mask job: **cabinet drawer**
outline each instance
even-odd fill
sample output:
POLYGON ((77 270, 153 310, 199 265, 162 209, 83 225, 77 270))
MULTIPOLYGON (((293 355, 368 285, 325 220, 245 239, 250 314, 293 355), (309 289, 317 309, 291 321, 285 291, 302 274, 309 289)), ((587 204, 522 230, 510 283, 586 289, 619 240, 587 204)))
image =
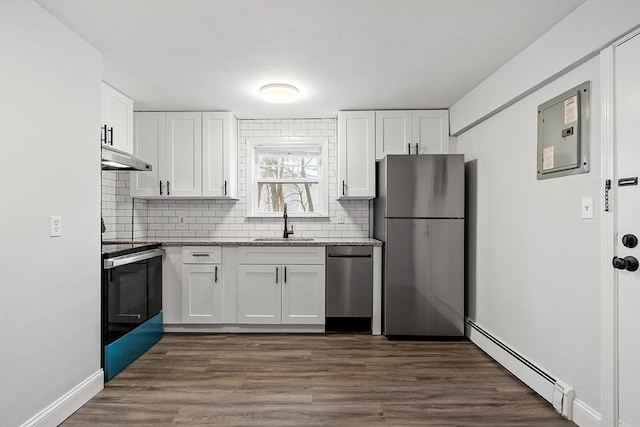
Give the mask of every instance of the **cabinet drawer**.
POLYGON ((221 263, 221 246, 185 246, 183 249, 183 264, 217 264, 221 263))
POLYGON ((239 264, 315 264, 324 265, 325 261, 325 247, 311 247, 307 246, 299 247, 267 246, 262 246, 252 247, 248 246, 239 248, 238 259, 239 264))

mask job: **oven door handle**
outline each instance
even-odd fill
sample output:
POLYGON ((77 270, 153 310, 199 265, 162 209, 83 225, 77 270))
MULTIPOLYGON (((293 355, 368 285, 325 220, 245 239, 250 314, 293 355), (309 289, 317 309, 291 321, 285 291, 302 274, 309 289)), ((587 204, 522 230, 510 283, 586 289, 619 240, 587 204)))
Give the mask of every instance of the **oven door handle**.
POLYGON ((125 255, 120 257, 110 258, 104 260, 104 269, 110 269, 118 267, 124 265, 130 264, 163 255, 165 251, 161 248, 149 250, 138 254, 125 255))

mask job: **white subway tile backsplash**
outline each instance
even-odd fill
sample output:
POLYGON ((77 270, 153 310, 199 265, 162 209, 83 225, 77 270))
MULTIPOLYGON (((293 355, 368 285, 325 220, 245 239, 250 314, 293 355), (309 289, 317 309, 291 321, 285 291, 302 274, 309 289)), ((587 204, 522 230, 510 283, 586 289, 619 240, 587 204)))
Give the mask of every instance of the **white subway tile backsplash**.
POLYGON ((103 234, 103 239, 123 239, 137 237, 280 237, 283 225, 282 218, 247 218, 246 213, 246 181, 247 177, 246 138, 271 140, 275 137, 290 138, 288 137, 328 140, 329 218, 289 218, 297 237, 323 238, 334 237, 369 237, 369 203, 365 201, 349 201, 339 202, 335 200, 336 188, 336 120, 332 118, 319 119, 297 119, 239 120, 239 201, 213 200, 152 200, 132 199, 129 194, 129 172, 102 171, 102 214, 108 231, 103 234), (134 214, 132 232, 132 209, 134 214), (180 223, 181 216, 185 222, 180 223))

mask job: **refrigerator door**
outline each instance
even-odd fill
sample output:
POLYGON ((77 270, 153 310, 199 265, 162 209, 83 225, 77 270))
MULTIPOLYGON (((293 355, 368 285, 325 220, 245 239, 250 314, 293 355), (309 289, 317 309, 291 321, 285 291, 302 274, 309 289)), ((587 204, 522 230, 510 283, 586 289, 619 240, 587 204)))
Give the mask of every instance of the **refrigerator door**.
POLYGON ((464 218, 464 155, 394 155, 386 157, 386 174, 385 178, 386 196, 386 218, 464 218))
POLYGON ((464 219, 387 219, 387 238, 385 250, 384 307, 384 335, 449 336, 464 336, 464 219))

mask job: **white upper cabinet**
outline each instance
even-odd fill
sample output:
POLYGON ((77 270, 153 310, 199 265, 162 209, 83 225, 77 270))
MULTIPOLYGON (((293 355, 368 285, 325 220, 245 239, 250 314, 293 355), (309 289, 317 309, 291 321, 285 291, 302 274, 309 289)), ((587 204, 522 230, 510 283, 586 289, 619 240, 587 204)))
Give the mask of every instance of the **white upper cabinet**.
POLYGON ((153 172, 131 172, 131 193, 132 197, 147 198, 167 197, 172 198, 237 198, 237 119, 230 113, 170 112, 139 112, 135 114, 134 131, 134 155, 152 164, 153 172))
POLYGON ((337 164, 338 166, 337 199, 370 199, 375 197, 375 111, 340 111, 338 116, 337 164))
POLYGON ((397 111, 376 111, 376 160, 381 160, 386 154, 436 154, 449 152, 449 133, 448 110, 399 110, 397 111))
POLYGON ((229 112, 209 112, 202 114, 202 196, 207 197, 237 199, 238 163, 237 154, 238 150, 237 141, 237 119, 229 112))
POLYGON ((166 114, 166 137, 165 160, 165 172, 164 176, 166 185, 164 189, 167 197, 198 197, 202 195, 202 114, 190 112, 172 112, 166 114))
POLYGON ((152 165, 152 171, 134 172, 130 172, 130 192, 132 197, 156 197, 165 195, 166 186, 163 182, 164 178, 164 167, 166 143, 165 135, 166 129, 166 114, 158 112, 136 112, 133 129, 134 141, 133 155, 152 165), (164 190, 160 191, 161 182, 164 190))
POLYGON ((102 82, 102 119, 101 140, 102 144, 105 144, 130 154, 133 152, 133 100, 106 84, 102 82))

